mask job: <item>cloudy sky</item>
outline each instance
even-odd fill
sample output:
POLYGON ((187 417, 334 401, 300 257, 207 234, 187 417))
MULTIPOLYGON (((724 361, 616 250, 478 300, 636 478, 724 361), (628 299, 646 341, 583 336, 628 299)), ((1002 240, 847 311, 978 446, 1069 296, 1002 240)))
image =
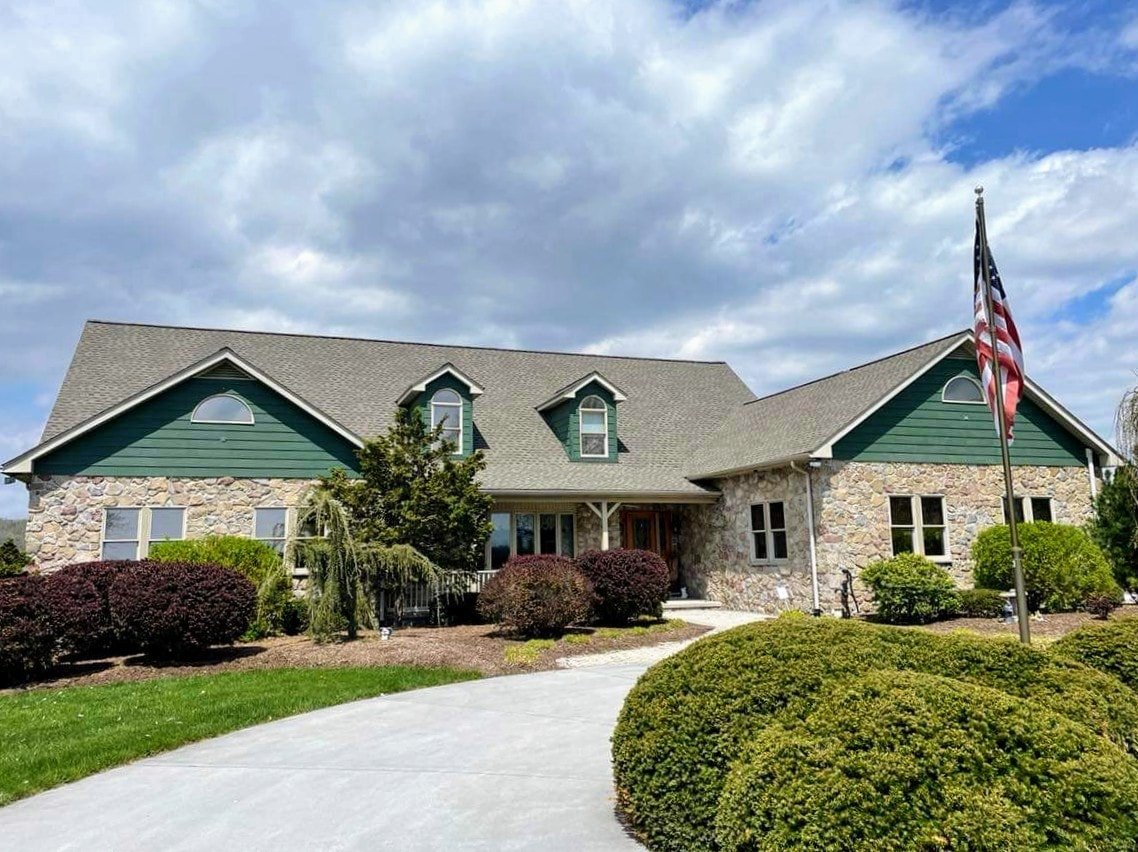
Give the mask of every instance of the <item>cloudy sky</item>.
MULTIPOLYGON (((758 393, 774 390, 968 325, 974 184, 987 187, 990 238, 1025 338, 1028 371, 1095 427, 1111 435, 1112 410, 1138 367, 1138 10, 1127 2, 922 2, 598 0, 429 2, 14 2, 3 0, 0 20, 0 457, 10 457, 35 444, 84 320, 92 318, 728 360, 758 393)), ((24 514, 22 485, 0 486, 0 515, 24 514)))

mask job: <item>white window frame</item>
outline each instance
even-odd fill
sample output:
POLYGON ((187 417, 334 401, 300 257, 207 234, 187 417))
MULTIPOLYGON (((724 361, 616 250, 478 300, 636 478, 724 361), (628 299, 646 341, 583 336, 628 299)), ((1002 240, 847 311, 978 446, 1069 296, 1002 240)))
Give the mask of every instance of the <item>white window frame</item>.
POLYGON ((971 376, 963 374, 948 379, 942 389, 941 400, 945 404, 966 405, 986 405, 985 397, 983 389, 979 382, 971 376), (968 382, 974 386, 979 393, 980 400, 954 400, 946 398, 948 387, 953 383, 962 380, 968 382))
POLYGON ((609 439, 609 415, 608 406, 602 398, 595 394, 588 394, 578 406, 578 430, 579 452, 581 458, 609 458, 610 454, 609 439), (603 429, 604 449, 603 453, 585 453, 584 448, 584 438, 586 434, 593 435, 599 434, 595 432, 585 433, 584 428, 584 420, 582 412, 587 411, 594 413, 603 411, 603 429), (601 407, 585 407, 590 400, 596 400, 601 407))
MULTIPOLYGON (((1038 500, 1047 500, 1051 517, 1050 522, 1054 522, 1055 513, 1054 508, 1054 498, 1049 495, 1016 495, 1014 499, 1018 501, 1022 501, 1023 507, 1023 523, 1035 522, 1034 513, 1034 507, 1031 501, 1038 500)), ((1001 512, 1003 516, 1003 523, 1008 524, 1008 515, 1005 507, 1006 501, 1006 496, 1001 497, 1001 512)))
POLYGON ((894 551, 892 533, 895 528, 909 528, 904 524, 894 524, 892 513, 892 499, 910 499, 913 535, 913 552, 937 563, 949 564, 953 561, 952 556, 949 522, 945 495, 940 493, 926 493, 924 494, 887 494, 887 506, 890 541, 890 554, 894 556, 899 555, 894 551), (925 553, 924 530, 925 526, 943 528, 944 555, 929 555, 925 553), (928 524, 924 522, 921 499, 940 499, 944 525, 928 524))
MULTIPOLYGON (((492 512, 492 514, 508 514, 510 518, 510 531, 509 535, 510 553, 509 559, 518 556, 517 541, 517 517, 522 516, 534 516, 534 553, 525 555, 562 555, 564 539, 562 526, 564 517, 572 518, 573 525, 573 554, 577 554, 577 534, 576 513, 572 511, 536 511, 492 512), (549 554, 542 554, 540 549, 541 545, 540 536, 540 519, 542 515, 552 515, 556 517, 556 548, 554 552, 549 554)), ((497 570, 491 568, 491 542, 488 537, 485 549, 485 570, 497 570)))
POLYGON ((187 540, 187 511, 185 506, 147 506, 144 510, 146 517, 145 528, 146 532, 144 556, 148 556, 151 545, 165 541, 176 541, 187 540), (176 510, 181 512, 181 524, 180 537, 176 539, 155 539, 151 538, 153 523, 152 513, 156 510, 176 510))
POLYGON ((208 396, 197 403, 191 416, 191 423, 239 426, 250 426, 255 425, 255 417, 251 406, 237 395, 232 393, 220 393, 208 396), (198 412, 204 404, 212 400, 220 397, 227 397, 241 404, 250 418, 246 421, 222 420, 206 419, 198 416, 198 412))
POLYGON ((144 520, 145 513, 145 507, 133 505, 126 506, 109 506, 103 507, 104 518, 100 533, 99 555, 100 561, 107 561, 104 552, 104 545, 108 543, 135 543, 135 555, 132 561, 136 561, 142 558, 143 543, 148 535, 149 531, 144 520), (112 511, 137 511, 136 538, 130 539, 110 539, 106 537, 108 513, 112 511))
POLYGON ((772 528, 770 506, 774 503, 780 503, 782 507, 784 525, 788 523, 787 508, 787 500, 770 500, 752 503, 748 506, 747 519, 750 561, 754 565, 769 565, 782 564, 789 561, 789 540, 788 527, 772 528), (786 547, 787 555, 783 557, 775 557, 774 536, 775 532, 782 532, 786 538, 786 547), (757 552, 755 535, 761 533, 765 533, 767 557, 760 557, 757 552), (765 529, 755 529, 753 525, 753 510, 757 507, 762 507, 765 529))
POLYGON ((432 396, 430 402, 430 423, 432 431, 438 426, 435 414, 436 407, 457 408, 458 412, 458 437, 453 455, 462 455, 464 444, 464 401, 462 395, 452 388, 439 388, 432 396), (458 402, 440 402, 436 400, 441 393, 452 393, 458 398, 458 402))
POLYGON ((282 558, 287 545, 290 531, 295 522, 294 517, 295 513, 289 507, 280 505, 269 505, 265 506, 258 506, 253 508, 252 518, 251 539, 272 545, 271 542, 281 541, 281 552, 282 558), (279 510, 285 512, 284 533, 283 537, 261 537, 257 535, 257 511, 279 510))

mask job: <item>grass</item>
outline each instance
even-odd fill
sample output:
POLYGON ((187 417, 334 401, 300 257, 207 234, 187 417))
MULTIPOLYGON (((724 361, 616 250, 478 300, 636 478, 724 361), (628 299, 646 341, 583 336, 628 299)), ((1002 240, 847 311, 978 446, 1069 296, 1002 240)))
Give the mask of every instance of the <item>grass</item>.
POLYGON ((559 640, 549 639, 532 639, 525 642, 511 645, 505 649, 504 656, 506 663, 514 665, 532 665, 537 662, 542 653, 560 642, 569 645, 586 645, 596 640, 617 639, 628 636, 639 636, 666 632, 683 628, 688 624, 680 619, 669 619, 662 621, 654 619, 641 619, 639 623, 621 627, 601 627, 588 632, 574 632, 564 634, 559 640))
POLYGON ((661 621, 652 620, 648 623, 634 624, 624 627, 607 627, 599 628, 594 632, 596 637, 606 639, 627 636, 638 636, 671 631, 685 627, 687 623, 679 619, 669 619, 661 621))
POLYGON ((287 669, 222 673, 202 676, 161 678, 134 683, 38 690, 0 696, 0 805, 132 760, 256 724, 352 700, 477 678, 478 673, 444 668, 376 667, 287 669))

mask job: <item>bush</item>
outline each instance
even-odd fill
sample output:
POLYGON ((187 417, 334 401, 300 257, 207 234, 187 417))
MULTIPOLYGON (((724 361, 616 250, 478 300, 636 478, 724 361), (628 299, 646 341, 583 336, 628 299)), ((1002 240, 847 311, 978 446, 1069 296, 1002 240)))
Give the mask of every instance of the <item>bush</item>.
POLYGON ((73 572, 64 573, 57 572, 43 576, 37 591, 42 596, 54 639, 56 656, 82 654, 99 641, 103 623, 103 608, 100 593, 88 578, 73 572))
POLYGON ((1070 633, 1053 644, 1050 650, 1058 656, 1079 662, 1115 677, 1131 688, 1138 689, 1138 618, 1129 617, 1110 621, 1104 624, 1088 624, 1070 633))
POLYGON ((13 539, 7 538, 0 546, 0 577, 17 575, 23 573, 26 567, 30 564, 31 558, 21 551, 13 539))
POLYGON ((957 592, 957 614, 964 617, 975 618, 993 618, 1003 615, 1004 599, 999 589, 975 588, 973 589, 961 590, 957 592))
POLYGON ((54 660, 56 644, 52 619, 42 592, 43 577, 35 574, 0 579, 0 684, 20 681, 51 666, 54 660))
POLYGON ((110 589, 110 606, 116 630, 122 635, 136 642, 143 651, 162 656, 176 656, 214 645, 231 644, 248 629, 256 610, 256 592, 251 582, 236 571, 215 566, 142 561, 119 570, 110 589))
POLYGON ((957 601, 954 584, 947 571, 918 554, 902 553, 890 559, 873 562, 861 572, 861 579, 873 590, 876 613, 879 619, 887 623, 900 624, 929 622, 953 613, 956 609, 957 601))
POLYGON ((1096 592, 1089 595, 1084 602, 1083 607, 1089 613, 1102 620, 1109 618, 1110 614, 1122 604, 1121 597, 1107 593, 1096 592))
POLYGON ((89 658, 96 658, 122 653, 130 653, 138 650, 137 645, 131 645, 116 634, 110 608, 110 589, 118 572, 134 565, 134 561, 98 561, 74 564, 60 569, 50 576, 59 577, 72 577, 91 584, 96 591, 98 602, 98 620, 82 645, 73 650, 78 656, 89 658))
POLYGON ((156 542, 150 546, 149 557, 152 561, 215 565, 237 571, 252 582, 257 591, 257 612, 249 633, 249 639, 285 632, 286 612, 295 596, 290 578, 280 555, 271 547, 263 542, 237 536, 208 536, 200 539, 156 542))
POLYGON ((1017 643, 960 634, 941 635, 848 621, 782 618, 741 627, 704 639, 651 668, 633 688, 622 709, 613 738, 614 775, 624 810, 653 848, 702 849, 714 846, 714 822, 719 799, 730 766, 740 755, 743 745, 770 724, 806 718, 837 680, 878 670, 897 669, 947 676, 1030 700, 1034 706, 1048 708, 1131 751, 1138 749, 1138 708, 1131 692, 1118 681, 1102 673, 1017 643))
POLYGON ((606 551, 587 551, 577 558, 576 565, 592 584, 596 596, 595 614, 602 623, 618 625, 626 623, 639 615, 648 615, 659 618, 662 614, 662 603, 668 596, 669 574, 667 565, 660 556, 650 551, 634 549, 614 549, 606 551))
POLYGON ((760 849, 877 850, 946 849, 1063 849, 1131 850, 1138 840, 1138 763, 1126 757, 1117 747, 1070 720, 998 691, 932 675, 883 671, 835 684, 802 722, 771 726, 757 734, 730 773, 717 809, 716 836, 722 850, 760 849))
POLYGON ((561 556, 543 555, 518 557, 509 561, 485 586, 479 597, 478 610, 481 615, 507 631, 530 637, 558 636, 566 626, 586 620, 590 614, 593 597, 591 585, 570 559, 561 556))
MULTIPOLYGON (((1102 552, 1084 530, 1068 525, 1036 522, 1019 525, 1020 544, 1023 549, 1023 565, 1029 608, 1033 610, 1043 607, 1050 611, 1067 611, 1075 609, 1092 593, 1103 593, 1120 596, 1121 592, 1102 552)), ((1014 582, 1009 533, 1006 524, 985 529, 977 537, 972 545, 973 571, 976 584, 988 588, 1013 588, 1014 582)))

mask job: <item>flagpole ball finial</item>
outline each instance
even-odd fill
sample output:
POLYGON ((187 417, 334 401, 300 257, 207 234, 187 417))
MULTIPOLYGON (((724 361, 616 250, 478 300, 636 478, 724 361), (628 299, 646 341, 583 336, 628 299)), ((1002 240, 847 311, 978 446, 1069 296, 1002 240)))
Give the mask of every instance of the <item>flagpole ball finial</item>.
POLYGON ((982 195, 984 191, 984 187, 981 185, 977 185, 974 190, 975 193, 978 197, 982 195))

